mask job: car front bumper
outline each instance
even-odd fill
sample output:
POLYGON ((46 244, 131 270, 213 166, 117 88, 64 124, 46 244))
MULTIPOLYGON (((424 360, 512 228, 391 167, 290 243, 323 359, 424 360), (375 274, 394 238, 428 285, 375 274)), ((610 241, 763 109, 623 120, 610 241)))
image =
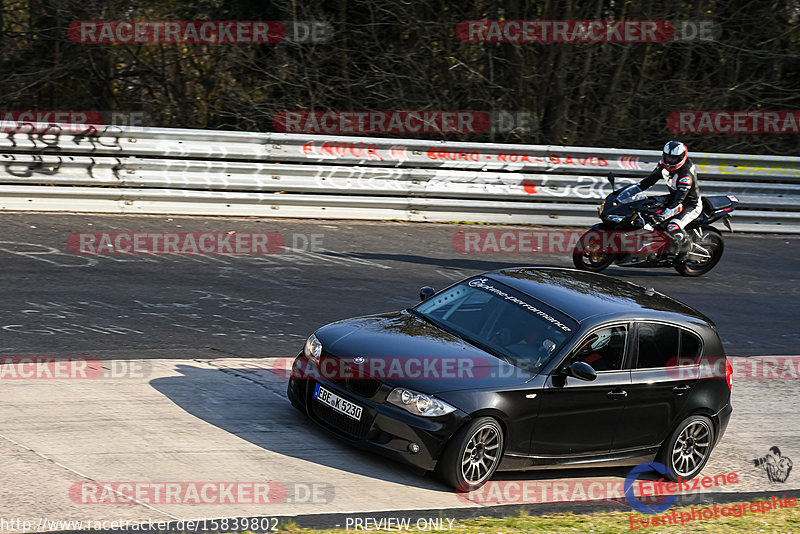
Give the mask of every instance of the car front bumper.
POLYGON ((309 365, 307 358, 301 354, 295 359, 292 376, 289 381, 287 393, 292 404, 307 415, 311 420, 337 437, 363 449, 373 451, 397 461, 428 471, 433 470, 446 443, 459 428, 470 418, 459 410, 440 417, 430 418, 414 415, 397 406, 385 403, 386 398, 394 387, 386 384, 380 384, 374 394, 368 396, 362 391, 356 394, 348 380, 331 380, 317 376, 313 378, 297 378, 303 374, 296 371, 309 365), (317 384, 364 408, 359 421, 342 414, 313 397, 317 384), (419 445, 419 451, 413 454, 409 448, 412 443, 419 445))

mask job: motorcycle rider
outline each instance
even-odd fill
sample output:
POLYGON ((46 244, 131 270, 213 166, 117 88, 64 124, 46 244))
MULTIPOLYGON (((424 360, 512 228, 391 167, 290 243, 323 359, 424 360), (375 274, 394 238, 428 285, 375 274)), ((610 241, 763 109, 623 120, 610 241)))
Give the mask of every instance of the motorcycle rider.
POLYGON ((669 195, 665 202, 664 208, 657 213, 661 222, 668 221, 666 226, 667 234, 672 242, 671 251, 677 255, 678 261, 682 261, 689 252, 691 241, 684 228, 702 213, 702 203, 697 178, 696 167, 688 157, 688 149, 683 143, 676 141, 669 141, 664 146, 661 160, 651 174, 639 182, 638 186, 643 191, 655 185, 659 179, 664 179, 669 190, 669 195))

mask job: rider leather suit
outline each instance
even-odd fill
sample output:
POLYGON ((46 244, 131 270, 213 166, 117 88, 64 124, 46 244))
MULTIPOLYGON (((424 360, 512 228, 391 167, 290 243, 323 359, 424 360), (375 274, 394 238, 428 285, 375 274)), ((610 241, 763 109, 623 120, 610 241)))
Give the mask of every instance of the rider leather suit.
POLYGON ((679 254, 685 253, 689 244, 689 240, 684 228, 701 214, 702 210, 701 197, 697 180, 696 167, 688 157, 683 165, 672 171, 666 170, 660 162, 650 175, 640 181, 638 185, 643 191, 655 185, 660 179, 664 180, 669 192, 662 214, 663 219, 668 221, 666 228, 668 234, 675 245, 676 250, 679 254))

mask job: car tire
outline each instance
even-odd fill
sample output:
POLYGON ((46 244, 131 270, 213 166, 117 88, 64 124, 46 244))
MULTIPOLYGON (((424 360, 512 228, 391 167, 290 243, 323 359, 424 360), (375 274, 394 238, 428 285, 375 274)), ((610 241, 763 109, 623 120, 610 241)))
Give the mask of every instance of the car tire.
POLYGON ((443 482, 459 491, 468 492, 480 487, 488 481, 494 473, 502 460, 504 441, 503 430, 497 420, 491 417, 480 417, 465 425, 455 433, 446 446, 437 464, 436 470, 439 477, 443 482))
POLYGON ((674 482, 678 482, 678 476, 682 480, 688 480, 693 478, 702 471, 708 460, 714 445, 715 435, 714 425, 708 417, 696 415, 683 420, 663 443, 656 460, 668 468, 665 476, 674 482))
POLYGON ((295 399, 291 389, 291 381, 288 387, 287 385, 287 395, 293 407, 301 412, 305 415, 306 411, 305 407, 301 405, 299 401, 295 399))

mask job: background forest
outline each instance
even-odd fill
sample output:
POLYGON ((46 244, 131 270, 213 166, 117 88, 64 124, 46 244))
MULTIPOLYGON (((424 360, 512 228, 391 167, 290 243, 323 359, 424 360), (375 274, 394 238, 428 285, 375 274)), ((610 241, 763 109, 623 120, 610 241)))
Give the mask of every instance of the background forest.
POLYGON ((800 110, 800 0, 656 1, 573 0, 485 2, 481 1, 281 0, 193 0, 0 0, 0 110, 110 110, 145 114, 148 126, 273 131, 273 116, 285 110, 478 110, 527 114, 531 118, 525 128, 466 135, 427 135, 435 139, 656 149, 672 136, 688 142, 691 150, 797 155, 800 147, 799 134, 672 134, 666 125, 669 114, 679 110, 800 110), (69 24, 82 20, 248 20, 315 21, 330 25, 331 34, 321 42, 282 42, 275 44, 81 44, 68 39, 69 24), (526 43, 464 43, 455 35, 458 21, 474 19, 602 19, 691 21, 712 20, 718 31, 713 40, 688 40, 659 43, 526 43))

